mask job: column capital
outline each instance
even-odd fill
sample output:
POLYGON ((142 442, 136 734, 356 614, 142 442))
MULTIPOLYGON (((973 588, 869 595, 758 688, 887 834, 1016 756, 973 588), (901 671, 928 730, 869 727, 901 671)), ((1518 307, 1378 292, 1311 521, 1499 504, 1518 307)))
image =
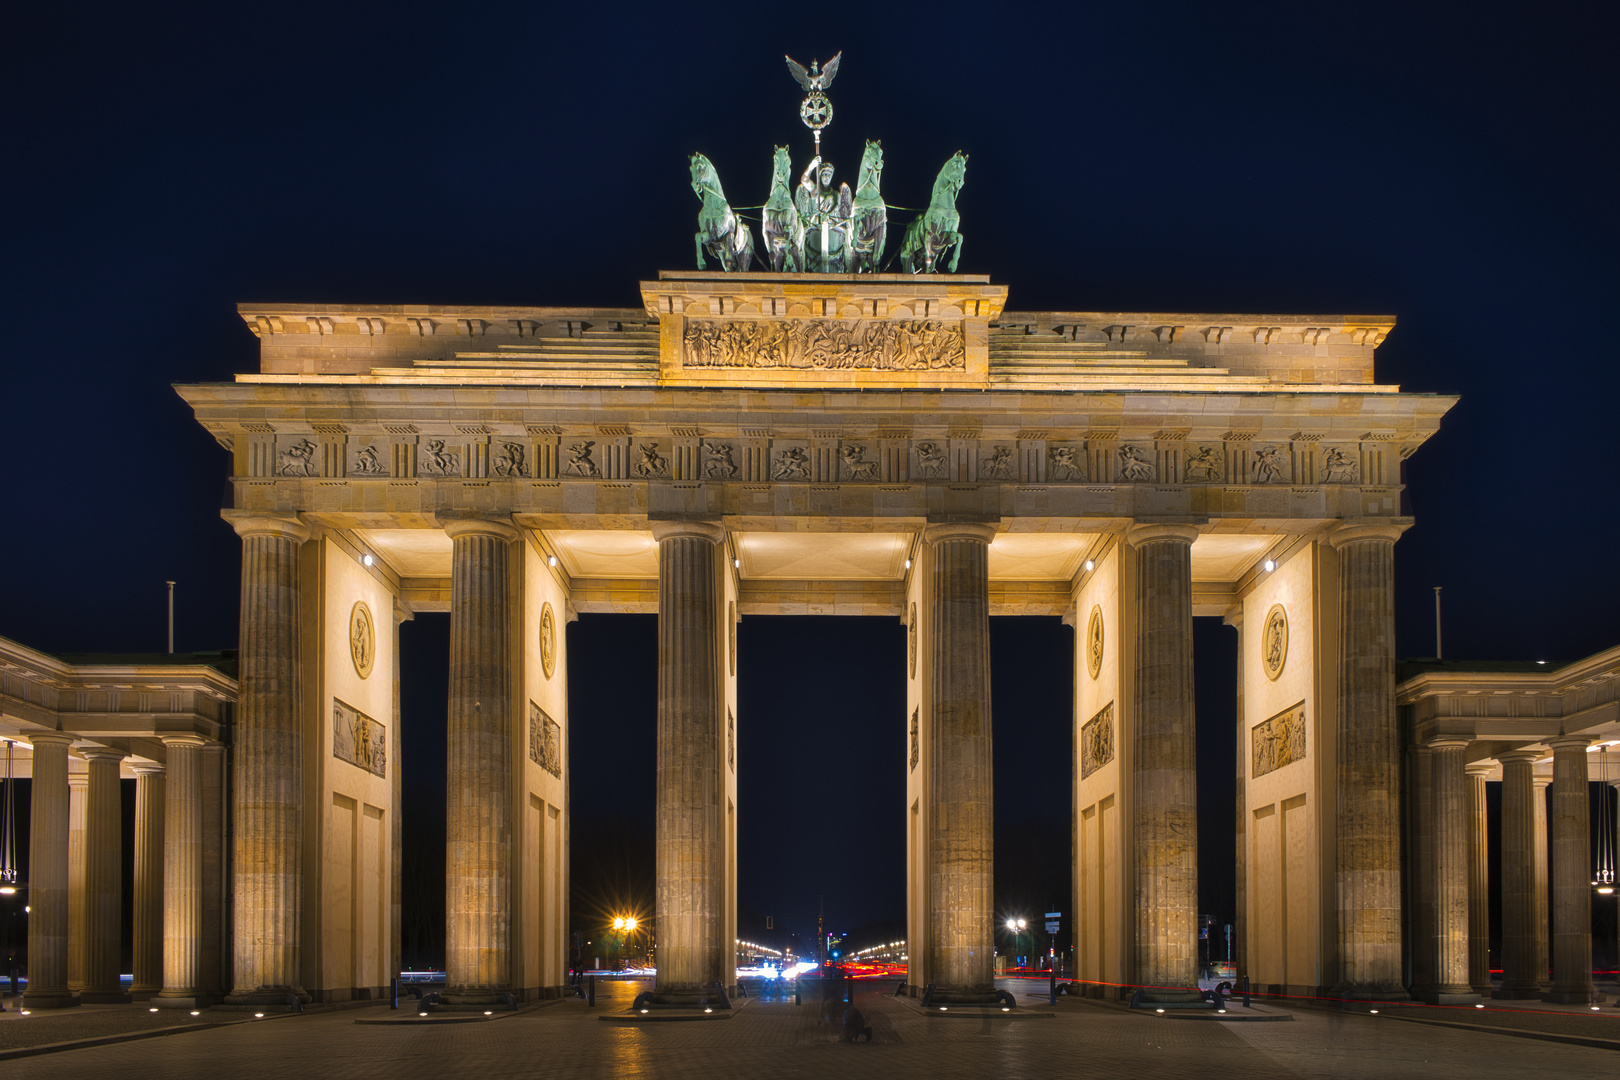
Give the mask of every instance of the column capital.
POLYGON ((116 763, 121 762, 128 756, 124 751, 102 746, 86 746, 78 750, 79 755, 87 761, 93 761, 102 760, 116 763))
POLYGON ((650 521, 650 527, 656 541, 661 541, 668 538, 689 537, 704 539, 715 544, 721 543, 725 537, 725 530, 720 524, 710 521, 675 519, 650 521))
POLYGON ((144 761, 132 762, 130 768, 138 777, 144 775, 163 775, 165 771, 165 766, 156 762, 144 761))
POLYGON ((280 536, 290 538, 302 544, 311 538, 311 531, 298 514, 271 514, 252 511, 226 509, 221 511, 221 515, 243 539, 259 535, 280 536))
POLYGON ((1466 737, 1451 735, 1437 735, 1428 740, 1425 745, 1427 749, 1435 750, 1450 749, 1465 749, 1473 740, 1466 737))
POLYGON ((520 533, 511 522, 509 516, 465 516, 441 514, 436 517, 437 524, 453 539, 465 535, 487 535, 509 542, 517 539, 520 533))
POLYGON ((1507 751, 1503 751, 1496 754, 1496 760, 1504 766, 1511 762, 1517 763, 1522 762, 1532 766, 1541 755, 1536 751, 1529 749, 1518 749, 1507 751))
POLYGON ((1133 524, 1126 531, 1124 540, 1134 548, 1150 542, 1165 540, 1176 540, 1192 544, 1201 533, 1196 526, 1185 524, 1155 523, 1151 524, 1133 524))
POLYGON ((49 746, 59 746, 71 747, 75 740, 74 735, 57 732, 42 732, 38 733, 29 733, 25 737, 32 747, 49 746))
POLYGON ((1495 767, 1488 762, 1476 762, 1470 763, 1465 766, 1465 773, 1470 776, 1482 776, 1488 778, 1495 772, 1495 767))
POLYGON ((994 522, 972 521, 930 523, 924 527, 923 536, 925 542, 932 545, 946 541, 964 539, 979 540, 987 544, 992 543, 997 533, 997 526, 994 522))
POLYGON ((1554 751, 1579 749, 1584 752, 1595 741, 1591 736, 1583 733, 1572 733, 1557 736, 1546 740, 1548 747, 1554 751))
POLYGON ((183 747, 187 746, 202 747, 207 745, 211 741, 202 736, 193 734, 178 734, 174 735, 165 735, 161 737, 161 741, 165 747, 183 747))
POLYGON ((1345 523, 1334 528, 1326 535, 1327 542, 1336 549, 1352 543, 1364 541, 1386 541, 1392 544, 1397 541, 1409 523, 1375 522, 1377 523, 1345 523))
POLYGON ((1536 788, 1543 789, 1550 787, 1554 779, 1551 774, 1533 773, 1532 778, 1532 783, 1536 788))

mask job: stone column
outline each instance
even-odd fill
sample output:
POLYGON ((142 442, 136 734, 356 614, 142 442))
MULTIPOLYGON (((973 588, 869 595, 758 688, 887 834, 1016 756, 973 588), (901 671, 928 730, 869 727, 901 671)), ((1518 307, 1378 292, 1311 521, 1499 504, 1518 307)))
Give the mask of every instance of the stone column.
POLYGON ((1555 756, 1551 805, 1552 845, 1552 988, 1543 998, 1553 1003, 1584 1004, 1591 1000, 1593 989, 1591 966, 1591 911, 1589 803, 1587 748, 1592 740, 1586 735, 1570 735, 1548 740, 1555 756))
POLYGON ((142 763, 133 766, 136 776, 136 797, 133 922, 132 927, 133 978, 130 994, 136 1000, 145 1000, 161 992, 163 985, 164 887, 164 845, 165 773, 162 765, 142 763))
POLYGON ((301 720, 301 655, 299 551, 311 534, 295 517, 258 516, 226 511, 243 542, 238 700, 233 751, 233 949, 231 1005, 286 1008, 289 999, 310 1000, 300 984, 301 910, 303 846, 304 753, 301 720))
POLYGON ((1466 767, 1469 814, 1468 837, 1469 981, 1475 993, 1487 997, 1493 992, 1489 962, 1490 926, 1487 789, 1486 785, 1492 769, 1489 764, 1473 764, 1466 767))
POLYGON ((69 815, 68 750, 74 739, 64 734, 42 733, 29 736, 32 747, 29 866, 28 983, 23 1004, 30 1009, 55 1008, 78 1005, 80 1000, 68 990, 68 867, 69 815))
POLYGON ((1430 743, 1431 752, 1433 817, 1432 822, 1435 973, 1427 1000, 1435 1004, 1472 1004, 1480 999, 1470 983, 1470 955, 1469 856, 1471 816, 1465 767, 1466 739, 1438 739, 1430 743))
POLYGON ((1137 554, 1136 627, 1132 801, 1135 859, 1136 933, 1136 982, 1150 987, 1195 989, 1198 971, 1196 758, 1190 553, 1198 530, 1187 525, 1144 525, 1132 527, 1126 538, 1137 554))
POLYGON ((1248 817, 1246 787, 1250 765, 1249 732, 1244 703, 1244 685, 1245 663, 1243 623, 1243 609, 1240 603, 1224 620, 1237 631, 1237 664, 1235 688, 1237 754, 1236 758, 1235 811, 1235 910, 1232 947, 1236 978, 1240 979, 1249 974, 1247 947, 1247 904, 1248 900, 1247 831, 1248 817))
POLYGON ((1534 880, 1533 890, 1534 912, 1534 967, 1539 988, 1544 990, 1550 987, 1550 928, 1549 875, 1550 865, 1548 817, 1548 791, 1552 783, 1552 775, 1538 774, 1533 777, 1534 795, 1532 802, 1534 853, 1533 858, 1534 880))
POLYGON ((226 926, 225 892, 225 801, 226 751, 222 743, 210 742, 203 748, 202 785, 202 860, 201 939, 199 950, 199 992, 212 1001, 219 1001, 230 987, 226 965, 229 954, 226 926))
POLYGON ((974 1003, 994 1001, 993 820, 993 775, 988 592, 988 549, 996 528, 984 522, 929 525, 923 534, 932 551, 927 597, 931 610, 929 642, 932 731, 927 762, 931 800, 928 948, 936 1003, 974 1003))
POLYGON ((1402 953, 1400 790, 1400 747, 1394 689, 1393 548, 1401 530, 1393 525, 1342 525, 1330 534, 1327 541, 1338 551, 1340 587, 1335 776, 1337 795, 1335 819, 1338 993, 1350 997, 1399 999, 1407 996, 1401 981, 1402 953))
POLYGON ((389 947, 389 978, 399 975, 402 969, 402 868, 403 864, 402 795, 403 758, 402 751, 402 723, 400 685, 400 628, 403 622, 414 617, 414 613, 402 605, 396 596, 394 600, 394 633, 392 637, 392 727, 389 738, 392 808, 389 829, 391 851, 389 947))
POLYGON ((192 1009, 211 1003, 200 992, 200 959, 203 937, 203 749, 206 739, 189 735, 163 738, 167 752, 164 845, 163 962, 162 991, 151 1002, 153 1006, 192 1009))
POLYGON ((698 1004, 711 1001, 711 987, 722 981, 725 956, 732 944, 723 940, 724 854, 721 737, 723 693, 720 670, 720 592, 716 548, 725 535, 720 527, 706 522, 653 522, 659 549, 656 890, 657 968, 655 991, 660 1004, 698 1004))
POLYGON ((76 994, 84 988, 86 952, 85 901, 85 880, 86 858, 85 844, 86 806, 89 778, 87 772, 69 772, 69 872, 68 989, 76 994))
POLYGON ((1409 849, 1410 881, 1408 886, 1409 910, 1411 980, 1408 988, 1415 997, 1425 998, 1434 987, 1436 974, 1434 841, 1433 764, 1433 752, 1428 746, 1412 746, 1409 751, 1408 787, 1410 796, 1408 839, 1409 849))
POLYGON ((489 519, 460 519, 441 522, 453 541, 447 762, 446 1003, 464 1008, 495 1003, 510 989, 512 800, 510 729, 513 713, 510 689, 510 546, 519 534, 511 525, 489 519))
POLYGON ((1535 833, 1539 820, 1534 804, 1543 795, 1534 782, 1535 752, 1514 751, 1497 753, 1503 769, 1501 821, 1502 866, 1501 885, 1504 983, 1494 996, 1506 999, 1539 999, 1545 966, 1537 967, 1537 856, 1540 849, 1535 833))
POLYGON ((88 764, 88 788, 86 801, 84 918, 85 938, 85 983, 79 999, 86 1004, 113 1004, 131 1000, 121 986, 122 931, 122 845, 120 765, 125 755, 120 751, 98 747, 80 751, 88 764))

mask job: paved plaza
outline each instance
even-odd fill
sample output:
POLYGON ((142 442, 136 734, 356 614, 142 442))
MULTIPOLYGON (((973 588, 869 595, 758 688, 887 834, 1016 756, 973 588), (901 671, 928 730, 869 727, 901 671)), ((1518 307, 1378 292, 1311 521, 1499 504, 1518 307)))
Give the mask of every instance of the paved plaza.
MULTIPOLYGON (((603 1023, 600 1017, 623 1009, 639 984, 602 984, 595 1009, 573 1000, 482 1021, 447 1023, 373 1007, 320 1011, 4 1061, 7 1080, 105 1075, 172 1080, 252 1074, 261 1078, 464 1076, 480 1077, 753 1078, 812 1076, 933 1077, 1184 1076, 1298 1077, 1521 1078, 1529 1067, 1551 1076, 1612 1075, 1620 1060, 1614 1050, 1321 1009, 1297 1009, 1283 1022, 1223 1022, 1163 1018, 1067 1000, 1052 1011, 1033 998, 1017 1021, 929 1017, 871 983, 856 999, 873 1031, 872 1043, 842 1043, 836 1008, 750 999, 727 1021, 675 1023, 603 1023)), ((1620 1015, 1553 1014, 1544 1025, 1620 1042, 1620 1015)), ((1495 1013, 1468 1013, 1463 1019, 1489 1025, 1503 1022, 1495 1013)), ((44 1018, 45 1022, 84 1024, 94 1013, 44 1018)), ((31 1023, 8 1012, 0 1024, 31 1023)), ((203 1021, 235 1018, 205 1011, 203 1021)))

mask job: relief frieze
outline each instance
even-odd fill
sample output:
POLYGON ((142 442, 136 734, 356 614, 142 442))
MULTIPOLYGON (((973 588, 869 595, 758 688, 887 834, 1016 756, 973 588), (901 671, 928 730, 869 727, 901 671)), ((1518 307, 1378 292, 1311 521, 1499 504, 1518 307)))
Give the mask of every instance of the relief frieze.
POLYGON ((1081 747, 1081 778, 1087 778, 1114 759, 1114 737, 1112 719, 1113 702, 1110 702, 1082 726, 1080 739, 1081 747))
POLYGON ((535 703, 531 700, 529 720, 529 758, 538 766, 555 777, 561 779, 562 769, 561 729, 559 724, 551 718, 535 703))
POLYGON ((1053 446, 1048 448, 1047 479, 1051 481, 1069 481, 1084 482, 1087 478, 1083 448, 1072 446, 1053 446))
POLYGON ((965 370, 967 363, 963 328, 931 320, 891 321, 859 320, 725 321, 689 320, 684 333, 683 367, 690 368, 778 368, 793 369, 915 371, 965 370))
POLYGON ((384 725, 338 699, 333 698, 333 756, 379 777, 386 777, 386 730, 384 725))
POLYGON ((1183 478, 1187 482, 1213 482, 1223 480, 1224 464, 1224 455, 1221 447, 1204 445, 1186 459, 1183 478))
POLYGON ((1255 726, 1251 731, 1252 778, 1260 777, 1292 763, 1304 760, 1306 753, 1305 710, 1303 701, 1255 726))

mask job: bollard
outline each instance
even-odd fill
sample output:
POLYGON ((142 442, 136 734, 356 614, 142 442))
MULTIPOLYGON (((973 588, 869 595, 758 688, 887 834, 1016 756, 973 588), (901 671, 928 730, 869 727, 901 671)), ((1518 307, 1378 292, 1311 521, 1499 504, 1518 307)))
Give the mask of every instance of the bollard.
POLYGON ((587 991, 587 1003, 588 1007, 594 1007, 596 992, 596 976, 593 974, 587 977, 588 990, 587 991))
POLYGON ((1251 1008, 1249 976, 1246 973, 1241 979, 1242 987, 1241 992, 1243 999, 1243 1008, 1251 1008))
POLYGON ((796 979, 794 985, 794 1002, 795 1006, 799 1006, 801 1004, 800 995, 800 984, 798 979, 796 979))
POLYGON ((1057 969, 1055 961, 1050 969, 1049 990, 1049 1004, 1053 1006, 1057 1005, 1057 969))
POLYGON ((390 1010, 397 1010, 399 1006, 399 979, 396 975, 391 981, 391 999, 390 1010))

